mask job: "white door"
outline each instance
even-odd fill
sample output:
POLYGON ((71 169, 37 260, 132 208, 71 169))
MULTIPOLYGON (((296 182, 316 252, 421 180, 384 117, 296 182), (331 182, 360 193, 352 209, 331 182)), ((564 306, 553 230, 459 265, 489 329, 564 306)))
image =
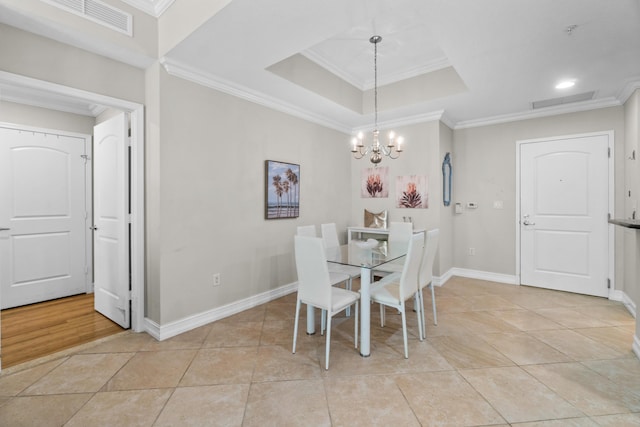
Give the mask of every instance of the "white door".
POLYGON ((86 292, 89 272, 87 252, 88 215, 86 202, 87 181, 85 176, 86 158, 89 141, 89 136, 55 134, 37 130, 22 129, 10 126, 0 126, 0 301, 3 309, 86 292))
POLYGON ((520 204, 521 284, 598 296, 608 296, 607 274, 608 270, 608 161, 609 137, 603 134, 520 144, 520 204))
POLYGON ((128 125, 126 114, 122 113, 94 127, 93 169, 94 173, 94 250, 95 256, 94 271, 95 309, 124 328, 130 328, 130 269, 129 246, 129 198, 128 125))

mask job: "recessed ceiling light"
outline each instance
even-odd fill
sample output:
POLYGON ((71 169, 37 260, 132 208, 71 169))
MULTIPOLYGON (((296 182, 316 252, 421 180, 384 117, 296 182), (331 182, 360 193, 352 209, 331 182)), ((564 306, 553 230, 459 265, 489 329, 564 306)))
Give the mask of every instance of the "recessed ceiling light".
POLYGON ((556 89, 564 89, 572 87, 575 85, 575 80, 566 80, 562 81, 555 86, 556 89))

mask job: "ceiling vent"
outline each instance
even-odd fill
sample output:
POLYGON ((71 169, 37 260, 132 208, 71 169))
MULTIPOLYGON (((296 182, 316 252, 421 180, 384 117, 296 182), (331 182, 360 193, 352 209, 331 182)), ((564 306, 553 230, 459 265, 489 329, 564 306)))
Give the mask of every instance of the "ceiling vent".
POLYGON ((560 105, 591 100, 592 100, 595 94, 595 91, 587 92, 569 96, 549 99, 537 101, 532 102, 532 108, 535 109, 545 108, 560 105))
POLYGON ((98 0, 40 0, 42 1, 88 19, 92 21, 128 35, 132 37, 132 15, 98 0))

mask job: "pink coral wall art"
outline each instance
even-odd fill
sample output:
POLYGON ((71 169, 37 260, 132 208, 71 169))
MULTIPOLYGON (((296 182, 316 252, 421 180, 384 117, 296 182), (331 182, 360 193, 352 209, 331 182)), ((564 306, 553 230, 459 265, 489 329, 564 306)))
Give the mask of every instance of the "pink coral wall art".
POLYGON ((396 208, 428 208, 428 196, 427 177, 420 175, 412 175, 410 176, 398 176, 396 182, 396 208))

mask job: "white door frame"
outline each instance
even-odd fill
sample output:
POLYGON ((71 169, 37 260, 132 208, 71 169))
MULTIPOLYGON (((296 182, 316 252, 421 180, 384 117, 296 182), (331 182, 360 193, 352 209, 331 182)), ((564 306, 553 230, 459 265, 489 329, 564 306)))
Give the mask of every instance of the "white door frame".
POLYGON ((144 188, 144 105, 70 87, 31 78, 3 71, 0 71, 0 83, 4 84, 47 92, 52 94, 70 97, 96 104, 124 111, 130 113, 131 127, 131 236, 131 324, 131 329, 137 333, 144 330, 145 277, 145 239, 144 188))
MULTIPOLYGON (((516 141, 516 205, 515 214, 516 240, 515 245, 516 255, 515 259, 516 283, 521 285, 521 256, 520 252, 521 238, 521 232, 520 221, 521 217, 520 206, 520 200, 521 196, 520 191, 520 166, 521 146, 526 143, 545 142, 563 139, 568 139, 595 136, 607 135, 609 151, 608 166, 608 211, 611 218, 615 217, 615 193, 614 146, 614 130, 606 131, 566 135, 562 135, 558 136, 516 141)), ((616 288, 615 283, 615 231, 613 225, 609 223, 608 228, 608 277, 610 280, 609 299, 612 299, 616 288)))

